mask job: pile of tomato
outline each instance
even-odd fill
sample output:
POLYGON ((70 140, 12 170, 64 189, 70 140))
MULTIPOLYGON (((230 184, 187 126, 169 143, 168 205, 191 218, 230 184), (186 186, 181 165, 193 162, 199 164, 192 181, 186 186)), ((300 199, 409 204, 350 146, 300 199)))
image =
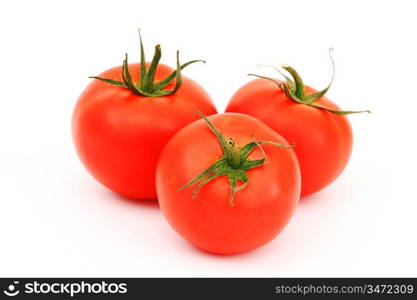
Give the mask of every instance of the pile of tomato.
POLYGON ((82 93, 73 112, 72 125, 73 140, 80 159, 92 176, 109 189, 124 196, 136 199, 152 199, 158 202, 165 217, 174 230, 195 246, 212 253, 233 254, 252 250, 269 242, 284 229, 294 212, 300 198, 323 189, 339 176, 348 163, 352 148, 352 130, 346 115, 360 111, 344 111, 324 96, 332 83, 320 92, 304 84, 300 76, 292 67, 284 65, 278 70, 283 80, 260 76, 243 86, 233 95, 224 113, 218 114, 214 104, 206 91, 198 83, 180 74, 187 65, 203 61, 196 60, 180 64, 178 51, 175 69, 159 63, 162 49, 157 44, 152 62, 146 62, 141 38, 141 54, 140 63, 129 64, 127 54, 122 65, 105 71, 93 80, 82 93))

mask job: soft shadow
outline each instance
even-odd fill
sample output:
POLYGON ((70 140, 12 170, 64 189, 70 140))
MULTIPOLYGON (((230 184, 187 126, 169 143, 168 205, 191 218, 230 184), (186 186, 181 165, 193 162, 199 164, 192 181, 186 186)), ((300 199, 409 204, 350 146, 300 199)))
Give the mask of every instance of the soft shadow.
POLYGON ((300 198, 299 203, 300 207, 302 205, 308 205, 312 203, 313 202, 318 202, 326 198, 329 193, 329 191, 328 187, 325 187, 325 188, 314 193, 300 198))
POLYGON ((187 241, 182 241, 185 243, 184 247, 186 247, 191 251, 198 255, 218 260, 231 261, 235 260, 248 259, 252 257, 257 256, 266 249, 263 249, 268 246, 268 243, 258 248, 241 253, 231 254, 221 254, 207 251, 193 245, 187 241))
POLYGON ((157 199, 138 199, 127 197, 117 193, 110 190, 106 190, 106 192, 110 199, 117 201, 120 201, 126 203, 130 205, 139 206, 156 209, 159 209, 159 204, 157 199))

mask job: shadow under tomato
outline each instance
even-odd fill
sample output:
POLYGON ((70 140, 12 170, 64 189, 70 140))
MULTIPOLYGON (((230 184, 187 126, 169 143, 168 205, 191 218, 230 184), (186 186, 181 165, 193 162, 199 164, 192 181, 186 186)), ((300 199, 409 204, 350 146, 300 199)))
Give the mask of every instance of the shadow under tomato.
POLYGON ((223 260, 228 261, 245 259, 259 255, 259 253, 263 252, 265 247, 268 247, 268 243, 255 249, 244 252, 238 253, 224 254, 212 252, 205 250, 202 249, 184 240, 183 241, 183 247, 184 247, 188 248, 186 249, 195 253, 195 254, 211 258, 218 260, 223 260))
POLYGON ((320 191, 313 194, 308 195, 300 198, 299 203, 299 205, 303 205, 310 202, 316 202, 320 200, 320 198, 322 198, 320 194, 321 194, 321 191, 320 191))
POLYGON ((105 191, 111 199, 114 200, 120 201, 131 205, 140 206, 150 208, 159 209, 159 203, 157 199, 138 199, 127 197, 117 193, 110 190, 105 191))
POLYGON ((306 196, 301 197, 299 201, 299 205, 308 205, 313 202, 319 202, 323 199, 328 197, 329 192, 327 187, 325 187, 325 188, 314 193, 306 196))

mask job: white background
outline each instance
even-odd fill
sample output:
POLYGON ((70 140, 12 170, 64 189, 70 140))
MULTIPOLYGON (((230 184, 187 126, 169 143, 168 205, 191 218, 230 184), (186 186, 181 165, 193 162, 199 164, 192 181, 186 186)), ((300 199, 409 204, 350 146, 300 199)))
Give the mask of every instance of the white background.
POLYGON ((0 80, 1 84, 0 101, 0 276, 417 276, 417 251, 416 142, 416 90, 417 48, 415 40, 416 19, 413 1, 284 1, 206 1, 135 1, 2 1, 0 5, 0 80), (133 62, 139 59, 137 30, 140 26, 149 58, 152 54, 154 44, 162 43, 163 62, 174 66, 176 49, 180 49, 182 60, 205 59, 208 63, 190 66, 183 74, 198 81, 210 93, 221 113, 232 94, 248 80, 247 72, 275 75, 268 70, 256 68, 258 63, 279 65, 286 62, 297 68, 307 83, 318 88, 324 87, 330 78, 331 68, 327 52, 330 45, 335 49, 336 78, 328 96, 345 109, 371 109, 373 114, 350 115, 356 142, 350 163, 340 178, 326 189, 301 201, 298 210, 285 231, 269 244, 255 251, 235 256, 216 256, 195 249, 173 231, 162 216, 156 203, 125 200, 104 188, 85 171, 75 154, 70 133, 71 113, 78 96, 89 82, 88 77, 120 63, 126 51, 133 62))

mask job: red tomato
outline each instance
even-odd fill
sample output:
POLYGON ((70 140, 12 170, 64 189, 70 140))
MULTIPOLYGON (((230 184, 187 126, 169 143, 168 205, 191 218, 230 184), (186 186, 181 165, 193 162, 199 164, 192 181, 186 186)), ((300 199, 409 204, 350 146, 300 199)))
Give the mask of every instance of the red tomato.
MULTIPOLYGON (((185 77, 177 77, 164 88, 159 90, 155 87, 157 83, 175 71, 166 65, 158 64, 161 49, 157 45, 156 52, 156 57, 159 50, 159 58, 153 60, 152 65, 147 64, 147 75, 156 70, 155 76, 145 83, 140 80, 141 66, 146 64, 127 64, 127 58, 123 65, 106 71, 100 75, 101 79, 105 78, 119 81, 112 84, 98 80, 92 81, 81 95, 77 103, 73 114, 72 125, 73 139, 80 158, 87 169, 97 180, 110 189, 127 197, 145 199, 156 199, 155 176, 156 163, 162 148, 172 135, 189 123, 199 118, 194 111, 198 109, 208 115, 215 114, 216 110, 208 94, 194 81, 185 77), (139 95, 131 83, 152 96, 146 96, 139 95), (170 94, 176 83, 182 79, 182 83, 179 89, 170 94)), ((177 71, 176 75, 180 74, 177 64, 177 71)))
POLYGON ((337 178, 347 165, 352 150, 352 131, 348 118, 343 114, 356 113, 352 111, 340 111, 340 108, 324 96, 330 85, 319 94, 313 95, 318 92, 310 87, 304 85, 295 70, 288 66, 282 67, 293 75, 294 81, 287 78, 290 82, 283 83, 266 77, 251 81, 239 89, 232 97, 225 112, 236 112, 248 114, 262 121, 283 136, 291 143, 295 144, 295 151, 300 165, 302 181, 301 195, 304 196, 315 192, 325 187, 337 178))
POLYGON ((297 205, 300 192, 300 177, 298 163, 293 150, 268 144, 268 141, 287 144, 284 138, 260 121, 247 115, 232 113, 227 113, 196 121, 185 127, 172 137, 163 150, 159 159, 156 178, 158 198, 161 209, 171 226, 190 243, 204 250, 219 254, 232 254, 247 251, 261 246, 273 239, 287 224, 297 205), (216 130, 225 142, 221 143, 214 130, 216 130), (208 127, 208 119, 212 122, 213 128, 208 127))

